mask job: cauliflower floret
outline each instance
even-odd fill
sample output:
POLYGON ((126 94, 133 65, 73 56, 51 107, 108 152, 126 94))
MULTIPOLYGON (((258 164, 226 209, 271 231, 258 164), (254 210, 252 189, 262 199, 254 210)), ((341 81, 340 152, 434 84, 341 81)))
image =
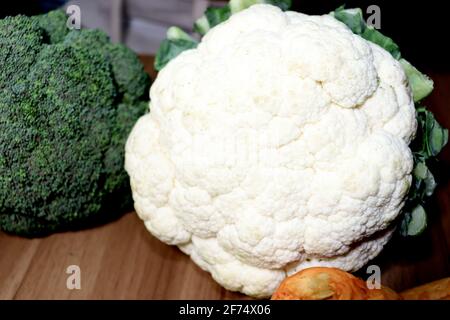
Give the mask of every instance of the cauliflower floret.
POLYGON ((198 48, 183 52, 161 71, 151 89, 152 111, 138 121, 129 137, 126 147, 126 169, 130 176, 136 211, 151 233, 168 244, 177 245, 224 287, 258 297, 268 297, 286 275, 313 265, 335 266, 348 271, 357 270, 379 253, 392 234, 392 223, 400 212, 411 181, 413 158, 408 146, 416 131, 415 111, 411 91, 401 66, 389 53, 354 34, 344 25, 330 16, 309 16, 293 12, 284 12, 270 5, 254 5, 212 29, 203 39, 198 48))

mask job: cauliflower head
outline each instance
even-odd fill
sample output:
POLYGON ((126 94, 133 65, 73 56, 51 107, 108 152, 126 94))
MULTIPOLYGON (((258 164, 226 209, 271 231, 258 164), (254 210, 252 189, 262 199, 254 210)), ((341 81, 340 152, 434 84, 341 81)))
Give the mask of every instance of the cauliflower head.
POLYGON ((402 67, 388 52, 358 36, 330 15, 310 16, 294 12, 284 12, 271 5, 255 5, 210 30, 195 49, 187 50, 171 61, 159 74, 150 91, 151 113, 140 117, 127 141, 125 166, 130 177, 136 211, 151 233, 165 243, 178 246, 225 288, 257 297, 269 297, 287 275, 309 266, 333 266, 349 271, 357 270, 378 254, 392 235, 394 221, 400 212, 410 185, 413 159, 409 144, 415 134, 417 125, 412 94, 402 67))

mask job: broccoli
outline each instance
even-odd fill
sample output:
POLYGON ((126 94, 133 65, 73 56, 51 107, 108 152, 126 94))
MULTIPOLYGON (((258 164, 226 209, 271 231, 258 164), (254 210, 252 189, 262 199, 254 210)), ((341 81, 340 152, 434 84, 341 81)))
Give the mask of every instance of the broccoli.
POLYGON ((136 121, 148 108, 148 92, 150 80, 138 58, 132 51, 120 44, 112 44, 106 34, 98 30, 68 30, 66 26, 66 16, 63 11, 54 11, 37 17, 16 16, 0 19, 0 229, 7 232, 30 237, 44 235, 54 232, 75 229, 105 222, 131 208, 132 200, 127 175, 124 169, 124 147, 128 134, 136 121))

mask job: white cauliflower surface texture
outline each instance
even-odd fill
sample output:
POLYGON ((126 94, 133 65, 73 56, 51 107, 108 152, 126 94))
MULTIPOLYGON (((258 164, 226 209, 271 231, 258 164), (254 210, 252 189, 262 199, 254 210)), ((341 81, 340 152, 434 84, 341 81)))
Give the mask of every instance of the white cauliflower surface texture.
POLYGON ((185 51, 169 63, 159 74, 150 91, 151 111, 138 121, 129 137, 126 147, 126 169, 130 176, 136 211, 151 233, 165 243, 178 246, 225 288, 257 297, 269 297, 287 275, 309 266, 333 266, 349 271, 357 270, 378 254, 392 235, 394 219, 399 215, 411 182, 413 158, 408 146, 417 128, 413 99, 407 79, 399 63, 385 50, 353 34, 346 26, 329 15, 310 16, 294 12, 284 12, 271 5, 254 5, 209 31, 196 49, 185 51))

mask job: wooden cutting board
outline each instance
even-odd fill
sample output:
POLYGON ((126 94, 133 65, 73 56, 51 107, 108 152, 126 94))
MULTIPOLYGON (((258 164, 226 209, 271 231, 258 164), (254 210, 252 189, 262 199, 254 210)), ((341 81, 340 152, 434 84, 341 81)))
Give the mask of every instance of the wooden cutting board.
MULTIPOLYGON (((130 213, 111 223, 94 229, 52 235, 41 239, 23 239, 0 232, 0 299, 242 299, 247 297, 237 293, 228 292, 213 281, 209 274, 201 270, 186 256, 176 248, 162 243, 149 234, 135 213, 130 213), (68 290, 66 284, 69 275, 65 272, 70 265, 80 266, 81 276, 81 290, 68 290)), ((395 239, 388 244, 382 254, 370 263, 380 265, 383 284, 399 291, 434 280, 450 276, 450 146, 441 155, 440 172, 435 175, 440 177, 441 183, 435 195, 430 201, 427 209, 431 217, 428 230, 424 235, 410 243, 405 243, 395 239)), ((432 72, 428 74, 434 79, 436 89, 425 103, 435 114, 437 118, 445 127, 450 128, 450 72, 432 72)), ((155 73, 152 67, 153 57, 141 57, 147 70, 154 78, 155 73)), ((357 275, 367 277, 364 267, 357 275)))

